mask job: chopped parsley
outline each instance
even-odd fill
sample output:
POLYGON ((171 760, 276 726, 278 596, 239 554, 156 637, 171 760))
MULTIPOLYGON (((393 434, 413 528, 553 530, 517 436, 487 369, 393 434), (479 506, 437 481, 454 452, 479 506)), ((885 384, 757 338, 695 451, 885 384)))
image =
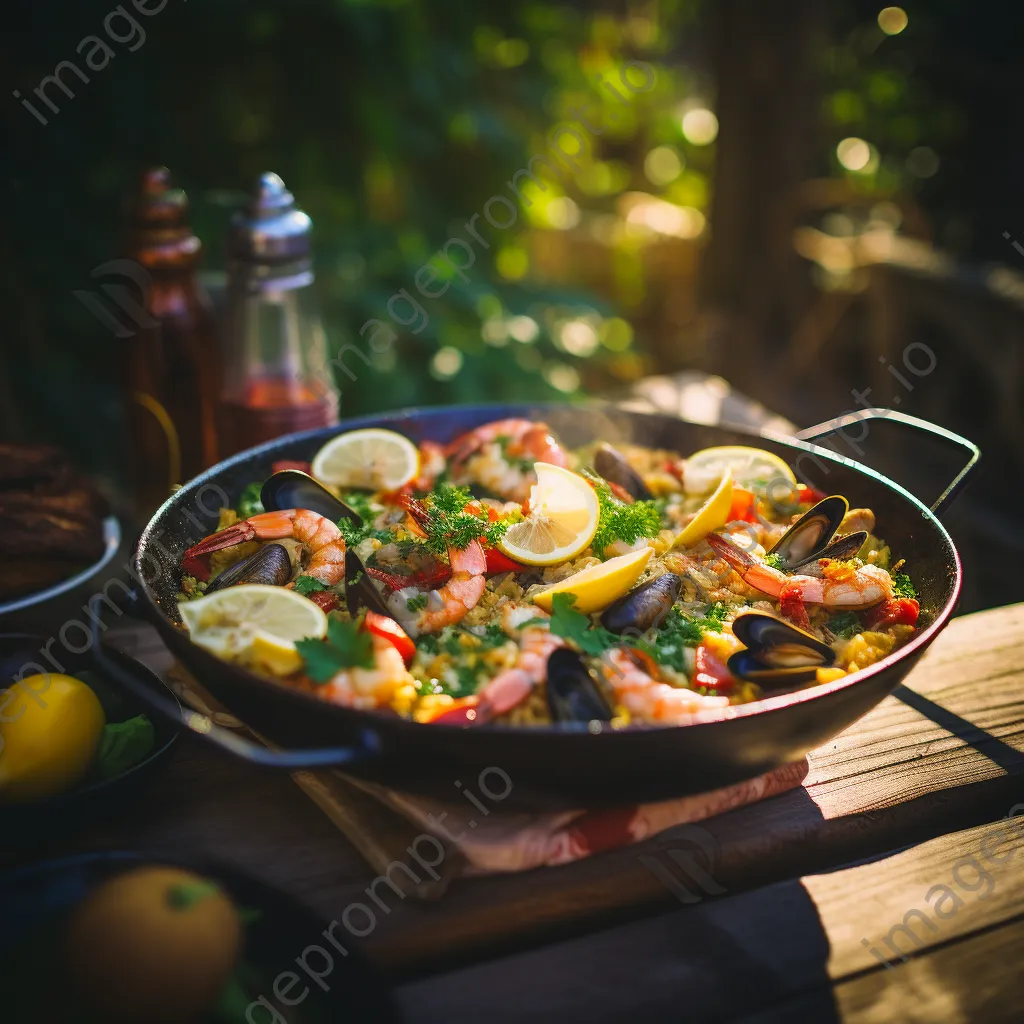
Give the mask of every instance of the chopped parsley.
POLYGON ((890 574, 893 582, 893 590, 894 596, 902 598, 916 598, 917 594, 916 590, 908 574, 899 571, 895 571, 890 574))
POLYGON ((341 670, 353 668, 372 668, 374 663, 372 640, 369 633, 361 631, 354 622, 347 622, 331 617, 328 621, 327 639, 323 640, 313 639, 297 640, 295 646, 305 663, 306 673, 315 683, 322 684, 326 683, 341 670))
POLYGON ((247 519, 255 515, 263 513, 265 509, 261 501, 262 482, 254 481, 247 485, 240 496, 235 510, 240 519, 247 519))
POLYGON ((706 632, 721 632, 723 628, 723 621, 728 612, 727 607, 721 603, 714 603, 702 617, 694 618, 686 615, 674 607, 659 628, 648 652, 660 663, 681 672, 687 669, 685 649, 699 646, 706 632))
POLYGON ((362 525, 357 525, 353 519, 345 517, 338 520, 337 524, 348 547, 355 547, 369 537, 386 543, 392 539, 392 531, 385 529, 374 529, 373 520, 380 513, 380 508, 375 509, 368 494, 364 492, 351 491, 343 494, 340 499, 361 517, 362 525))
POLYGON ((303 574, 297 577, 294 587, 295 591, 304 596, 314 592, 328 589, 327 585, 316 578, 312 576, 303 574))
POLYGON ((508 526, 522 518, 522 512, 514 512, 491 523, 486 506, 479 506, 477 511, 466 511, 466 507, 473 499, 468 488, 441 485, 423 499, 429 518, 422 526, 427 535, 426 542, 427 548, 436 554, 444 554, 450 547, 462 551, 474 540, 480 540, 489 546, 495 546, 504 534, 508 526))
POLYGON ((407 605, 408 610, 412 612, 418 612, 423 610, 427 607, 428 601, 428 594, 420 594, 408 600, 407 605))
POLYGON ((837 638, 850 639, 862 630, 862 625, 858 615, 850 610, 832 616, 825 625, 837 638))
POLYGON ((768 553, 763 557, 763 562, 770 567, 779 571, 784 571, 784 568, 781 556, 777 553, 768 553))
POLYGON ((638 501, 628 504, 617 499, 604 479, 590 470, 582 469, 581 473, 594 487, 599 501, 599 515, 598 526, 591 543, 594 552, 603 557, 605 548, 617 540, 630 544, 642 537, 656 537, 661 528, 661 513, 655 501, 638 501))
POLYGON ((512 442, 512 438, 505 435, 499 435, 495 440, 500 449, 503 460, 511 467, 516 468, 523 472, 532 471, 535 460, 530 458, 523 458, 510 454, 509 448, 512 442))

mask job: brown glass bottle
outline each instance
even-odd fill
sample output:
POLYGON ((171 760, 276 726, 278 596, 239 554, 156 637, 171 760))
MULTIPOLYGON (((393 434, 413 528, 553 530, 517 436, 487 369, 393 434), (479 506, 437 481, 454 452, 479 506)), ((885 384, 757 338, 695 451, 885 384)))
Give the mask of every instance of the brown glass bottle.
POLYGON ((126 340, 125 374, 126 430, 132 486, 139 515, 147 515, 166 498, 175 484, 186 481, 217 461, 215 405, 219 388, 220 362, 213 311, 208 296, 196 277, 203 246, 188 224, 188 202, 183 190, 171 188, 167 168, 155 168, 142 174, 138 193, 130 202, 124 253, 143 269, 140 278, 146 282, 145 314, 136 333, 126 340))

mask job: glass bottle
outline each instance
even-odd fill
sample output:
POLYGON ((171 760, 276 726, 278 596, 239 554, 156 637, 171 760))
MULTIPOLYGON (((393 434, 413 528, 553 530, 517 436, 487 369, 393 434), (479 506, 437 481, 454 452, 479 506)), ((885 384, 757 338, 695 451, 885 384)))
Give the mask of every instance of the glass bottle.
POLYGON ((215 321, 209 297, 196 276, 203 246, 189 226, 187 197, 183 191, 172 187, 168 168, 158 167, 143 172, 137 194, 130 200, 123 253, 138 265, 128 276, 144 284, 144 315, 134 317, 139 328, 127 342, 124 358, 127 437, 132 488, 138 514, 147 516, 167 497, 175 484, 184 482, 218 461, 215 413, 220 367, 215 321))
POLYGON ((224 453, 229 454, 288 433, 330 425, 338 420, 338 395, 328 363, 327 342, 314 292, 309 217, 300 210, 278 174, 266 173, 260 177, 249 205, 233 217, 228 236, 223 389, 220 404, 221 430, 224 453))

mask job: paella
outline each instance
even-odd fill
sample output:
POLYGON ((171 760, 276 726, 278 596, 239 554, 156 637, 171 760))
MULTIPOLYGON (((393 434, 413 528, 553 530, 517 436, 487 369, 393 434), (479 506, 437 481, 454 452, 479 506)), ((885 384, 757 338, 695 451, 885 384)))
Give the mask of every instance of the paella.
POLYGON ((641 725, 681 725, 718 716, 728 706, 841 678, 883 659, 910 639, 925 622, 907 567, 879 536, 872 510, 801 483, 781 457, 756 447, 724 446, 686 453, 598 441, 571 451, 540 421, 508 419, 483 425, 445 444, 411 440, 391 430, 372 428, 337 434, 307 463, 275 464, 267 480, 255 480, 220 515, 219 529, 183 552, 178 610, 192 641, 219 656, 328 702, 439 724, 470 726, 487 722, 524 728, 574 722, 596 729, 641 725))

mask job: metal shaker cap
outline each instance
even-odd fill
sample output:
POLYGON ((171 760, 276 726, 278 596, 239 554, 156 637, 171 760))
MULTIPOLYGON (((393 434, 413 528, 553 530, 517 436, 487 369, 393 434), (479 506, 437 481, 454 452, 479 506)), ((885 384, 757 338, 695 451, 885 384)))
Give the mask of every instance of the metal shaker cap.
POLYGON ((227 240, 228 257, 248 262, 271 264, 299 260, 309 257, 311 250, 311 234, 312 223, 308 215, 297 207, 294 198, 278 175, 268 171, 259 177, 249 203, 231 218, 227 240))

